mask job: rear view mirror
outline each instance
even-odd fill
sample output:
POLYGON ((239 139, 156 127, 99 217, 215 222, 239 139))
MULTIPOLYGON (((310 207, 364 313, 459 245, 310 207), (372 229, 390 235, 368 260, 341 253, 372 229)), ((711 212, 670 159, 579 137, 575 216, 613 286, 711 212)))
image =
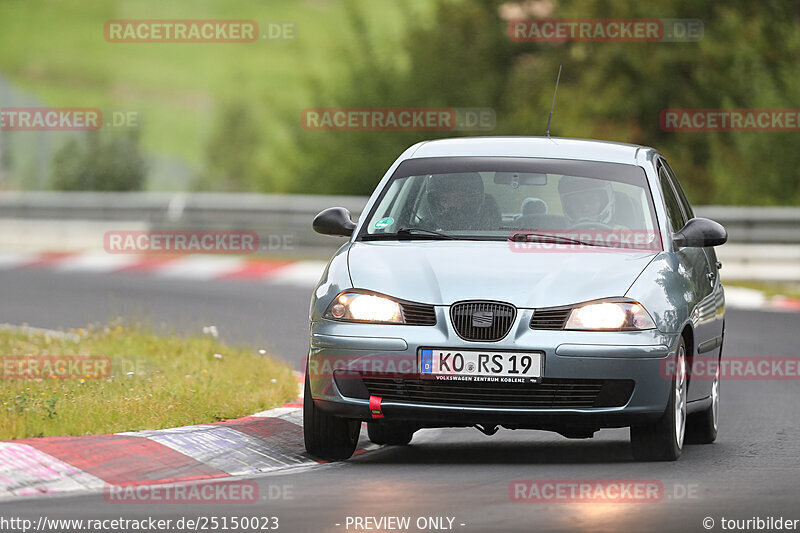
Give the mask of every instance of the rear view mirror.
POLYGON ((722 245, 727 241, 727 233, 724 227, 715 221, 705 218, 696 217, 689 220, 683 228, 678 232, 673 234, 673 242, 676 248, 685 247, 710 247, 722 245))
POLYGON ((501 185, 509 185, 516 189, 520 185, 525 186, 542 186, 547 184, 547 175, 538 173, 525 173, 503 172, 496 172, 494 176, 494 183, 501 185))
POLYGON ((351 214, 346 208, 340 207, 331 207, 320 212, 315 218, 313 222, 313 229, 317 232, 321 234, 336 236, 351 236, 356 225, 351 219, 351 214))

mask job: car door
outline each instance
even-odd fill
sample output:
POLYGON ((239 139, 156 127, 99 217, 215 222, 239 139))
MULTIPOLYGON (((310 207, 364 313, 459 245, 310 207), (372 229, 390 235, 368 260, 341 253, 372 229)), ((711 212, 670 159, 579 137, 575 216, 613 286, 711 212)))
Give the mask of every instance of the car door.
MULTIPOLYGON (((683 292, 683 296, 694 330, 694 341, 690 354, 691 360, 704 363, 711 360, 714 353, 719 354, 718 350, 709 349, 719 327, 717 323, 717 305, 714 288, 719 284, 715 265, 713 269, 706 249, 685 247, 673 252, 683 292)), ((670 174, 668 165, 664 159, 660 157, 655 161, 661 190, 667 212, 669 231, 674 233, 680 230, 693 215, 689 201, 683 202, 680 197, 683 192, 676 180, 670 174)), ((703 379, 691 384, 688 393, 689 401, 705 398, 710 394, 711 381, 703 379)))
MULTIPOLYGON (((707 317, 702 327, 710 331, 710 336, 702 343, 698 343, 697 354, 703 361, 717 361, 721 358, 722 344, 724 333, 724 316, 725 308, 724 289, 721 282, 720 275, 721 264, 718 260, 714 247, 702 248, 708 261, 710 282, 712 286, 712 298, 704 303, 700 313, 706 315, 713 302, 713 318, 707 317)), ((684 211, 690 219, 694 217, 693 210, 674 172, 666 160, 662 160, 670 177, 684 211)))

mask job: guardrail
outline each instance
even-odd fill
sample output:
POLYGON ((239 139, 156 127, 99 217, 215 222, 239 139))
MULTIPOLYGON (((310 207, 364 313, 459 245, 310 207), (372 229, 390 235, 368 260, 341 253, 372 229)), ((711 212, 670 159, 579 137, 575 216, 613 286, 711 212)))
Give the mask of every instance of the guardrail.
POLYGON ((729 234, 729 242, 742 243, 781 244, 800 244, 800 207, 755 207, 733 206, 696 206, 696 215, 712 219, 725 226, 729 234))
POLYGON ((73 192, 1 192, 0 201, 0 247, 41 247, 45 238, 69 248, 84 248, 91 243, 102 245, 102 234, 109 230, 160 228, 173 229, 251 230, 258 232, 261 243, 282 242, 267 251, 305 257, 328 257, 342 244, 342 240, 316 234, 311 227, 312 218, 320 211, 331 206, 346 206, 356 218, 366 203, 367 197, 298 195, 191 193, 110 193, 73 192))
MULTIPOLYGON (((343 240, 315 234, 310 226, 315 214, 328 206, 341 206, 348 208, 355 218, 359 216, 368 198, 356 196, 193 193, 104 193, 82 192, 0 192, 0 248, 76 248, 101 247, 103 233, 111 229, 186 229, 251 230, 258 233, 262 243, 276 243, 275 248, 268 251, 292 256, 326 258, 341 244, 343 240)), ((765 207, 697 206, 695 214, 717 220, 729 230, 729 244, 717 251, 727 266, 723 273, 738 278, 800 280, 800 207, 765 207)))

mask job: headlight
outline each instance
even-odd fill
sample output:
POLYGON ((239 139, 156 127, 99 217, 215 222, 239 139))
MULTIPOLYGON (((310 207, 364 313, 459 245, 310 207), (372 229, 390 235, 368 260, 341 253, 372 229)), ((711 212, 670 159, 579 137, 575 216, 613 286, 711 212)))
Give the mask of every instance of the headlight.
POLYGON ((566 323, 565 329, 572 330, 642 330, 655 328, 655 324, 643 306, 636 302, 604 302, 585 305, 572 310, 566 323))
POLYGON ((323 315, 326 318, 337 320, 378 323, 404 323, 402 309, 399 303, 386 297, 370 294, 350 292, 343 292, 336 297, 323 315))

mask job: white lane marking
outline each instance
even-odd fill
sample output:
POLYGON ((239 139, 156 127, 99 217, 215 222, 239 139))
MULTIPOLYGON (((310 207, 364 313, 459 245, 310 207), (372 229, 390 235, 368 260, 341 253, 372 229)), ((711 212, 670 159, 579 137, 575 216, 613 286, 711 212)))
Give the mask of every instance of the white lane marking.
POLYGON ((751 309, 764 308, 767 304, 767 299, 764 293, 758 290, 740 287, 725 286, 725 299, 727 305, 733 308, 751 309))
POLYGON ((85 489, 99 489, 107 485, 102 480, 60 460, 25 444, 9 442, 0 442, 0 500, 4 496, 16 496, 71 491, 85 489))
POLYGON ((303 423, 302 414, 302 409, 295 407, 283 407, 281 408, 276 408, 251 415, 255 417, 274 418, 278 418, 302 427, 303 423))
POLYGON ((148 438, 201 462, 232 475, 245 475, 271 471, 295 465, 310 463, 309 459, 301 454, 303 450, 295 450, 285 444, 280 431, 265 438, 257 438, 236 430, 234 427, 197 425, 160 430, 135 432, 125 434, 148 438))
POLYGON ((256 417, 275 418, 281 418, 286 419, 287 416, 300 411, 300 409, 295 407, 280 407, 259 412, 250 416, 256 417))
MULTIPOLYGON (((278 430, 275 434, 258 438, 236 430, 234 426, 193 425, 159 430, 117 433, 116 435, 136 436, 147 438, 234 476, 246 476, 251 479, 265 473, 289 471, 295 473, 303 472, 310 468, 335 465, 341 463, 320 463, 306 455, 301 437, 290 431, 288 435, 278 430)), ((49 494, 77 491, 99 491, 108 486, 104 481, 57 459, 28 445, 10 442, 0 442, 0 501, 11 500, 18 496, 49 494)), ((286 408, 281 407, 261 412, 251 416, 267 418, 279 418, 302 428, 302 409, 294 407, 286 408)), ((359 445, 354 457, 382 447, 369 442, 366 432, 366 424, 362 424, 359 445)), ((204 483, 199 479, 192 483, 204 483)))
POLYGON ((40 255, 36 253, 26 252, 0 252, 0 270, 12 269, 17 268, 36 261, 40 255))
POLYGON ((159 277, 170 278, 202 279, 205 280, 222 277, 236 271, 240 270, 246 263, 245 259, 233 257, 186 256, 188 257, 177 259, 153 270, 154 274, 159 277))
MULTIPOLYGON (((25 252, 0 252, 0 270, 21 268, 45 259, 43 266, 58 272, 86 272, 111 273, 123 270, 143 262, 141 256, 130 254, 109 254, 94 252, 67 254, 61 257, 25 252)), ((187 255, 155 266, 146 273, 160 278, 177 279, 212 280, 247 272, 249 260, 241 257, 224 257, 204 255, 187 255)), ((259 279, 272 284, 293 286, 303 288, 311 288, 319 281, 327 262, 309 260, 290 263, 270 271, 241 276, 246 278, 259 279)))
POLYGON ((321 277, 327 263, 322 261, 298 261, 283 268, 277 272, 271 278, 267 278, 267 282, 285 285, 289 285, 301 287, 314 287, 321 277))
POLYGON ((138 256, 127 254, 113 254, 88 252, 65 257, 53 265, 54 270, 64 272, 74 271, 87 272, 97 272, 97 273, 118 271, 138 263, 140 260, 138 256))
POLYGON ((800 270, 796 263, 787 262, 781 263, 774 261, 763 260, 758 262, 737 262, 729 261, 723 263, 724 267, 721 273, 723 284, 726 280, 737 281, 791 282, 797 282, 800 278, 800 270))

